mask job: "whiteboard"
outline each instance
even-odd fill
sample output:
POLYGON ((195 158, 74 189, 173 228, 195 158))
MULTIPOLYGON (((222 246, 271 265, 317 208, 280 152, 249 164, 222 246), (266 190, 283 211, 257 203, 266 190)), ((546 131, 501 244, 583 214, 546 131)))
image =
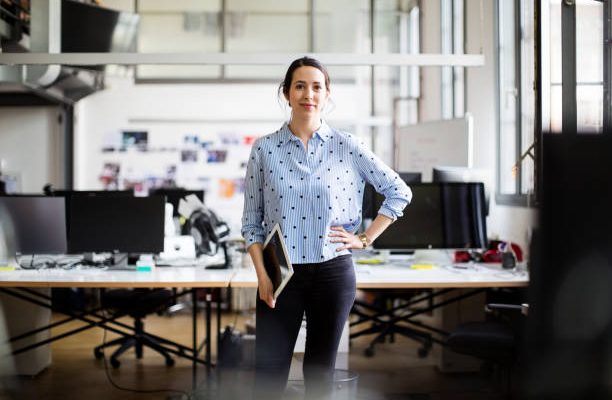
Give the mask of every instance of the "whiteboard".
POLYGON ((432 168, 437 165, 472 167, 473 159, 473 150, 472 117, 469 113, 462 118, 425 122, 413 125, 402 126, 397 129, 395 140, 396 152, 396 158, 395 167, 398 172, 421 172, 424 183, 432 180, 432 168))

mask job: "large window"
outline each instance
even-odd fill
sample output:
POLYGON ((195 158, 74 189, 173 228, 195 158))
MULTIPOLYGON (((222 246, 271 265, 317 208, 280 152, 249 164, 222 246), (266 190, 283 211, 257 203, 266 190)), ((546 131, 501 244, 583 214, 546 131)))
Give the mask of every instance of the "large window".
POLYGON ((536 164, 538 139, 541 132, 564 133, 600 133, 604 131, 605 113, 611 106, 604 77, 604 72, 611 70, 609 51, 604 47, 605 15, 610 14, 608 3, 592 0, 563 1, 559 0, 497 0, 497 21, 498 129, 497 203, 511 205, 529 205, 534 203, 536 190, 536 164), (534 15, 539 15, 538 26, 534 24, 534 15), (541 72, 541 81, 537 80, 537 71, 541 72))
MULTIPOLYGON (((446 54, 464 54, 464 0, 441 0, 441 14, 440 22, 441 32, 441 53, 446 54)), ((441 68, 441 101, 442 119, 447 119, 459 117, 463 117, 465 113, 465 94, 464 85, 465 67, 458 67, 446 66, 441 68)))
POLYGON ((498 90, 498 166, 497 202, 509 204, 520 202, 525 203, 533 192, 534 184, 534 165, 532 156, 521 157, 528 152, 533 143, 534 134, 534 49, 533 2, 521 0, 497 0, 497 58, 498 90))
MULTIPOLYGON (((312 52, 363 53, 370 52, 372 26, 370 11, 371 2, 367 0, 339 0, 331 2, 319 2, 311 0, 286 0, 281 2, 270 0, 178 0, 169 2, 165 0, 137 1, 137 11, 141 19, 141 26, 138 39, 138 51, 144 53, 263 52, 308 53, 312 52)), ((146 65, 137 67, 137 82, 190 82, 218 80, 277 80, 285 70, 284 66, 241 66, 237 65, 213 66, 175 66, 146 65)), ((337 68, 334 74, 335 79, 356 79, 354 67, 337 68)), ((376 1, 374 6, 378 10, 376 18, 382 18, 379 4, 396 3, 388 1, 376 1)), ((396 31, 398 28, 396 21, 391 21, 396 31)))

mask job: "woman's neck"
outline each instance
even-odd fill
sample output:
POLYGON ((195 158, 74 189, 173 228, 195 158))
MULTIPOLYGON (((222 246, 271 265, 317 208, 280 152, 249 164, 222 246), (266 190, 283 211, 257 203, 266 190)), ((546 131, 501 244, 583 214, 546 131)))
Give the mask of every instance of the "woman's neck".
POLYGON ((289 124, 289 128, 293 134, 302 140, 306 144, 313 135, 316 130, 318 130, 321 125, 321 121, 319 117, 314 118, 302 119, 296 119, 292 118, 289 124))

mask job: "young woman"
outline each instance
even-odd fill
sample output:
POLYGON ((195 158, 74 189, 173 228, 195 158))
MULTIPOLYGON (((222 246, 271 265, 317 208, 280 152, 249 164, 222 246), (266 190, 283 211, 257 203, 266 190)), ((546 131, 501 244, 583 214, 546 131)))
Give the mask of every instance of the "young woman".
POLYGON ((350 249, 366 248, 399 216, 411 198, 411 191, 398 175, 350 134, 330 127, 320 117, 330 95, 330 80, 326 68, 316 59, 305 57, 296 60, 291 64, 279 89, 291 109, 291 118, 278 131, 260 138, 254 143, 247 168, 242 232, 256 269, 258 280, 255 398, 281 398, 286 383, 295 342, 305 313, 308 326, 303 368, 307 397, 319 399, 329 395, 332 389, 334 365, 341 335, 355 297, 355 275, 350 249), (281 228, 295 273, 278 298, 273 298, 272 285, 263 266, 262 245, 266 237, 277 222, 281 228), (361 211, 364 185, 367 181, 386 197, 377 216, 365 232, 355 234, 361 223, 361 211))

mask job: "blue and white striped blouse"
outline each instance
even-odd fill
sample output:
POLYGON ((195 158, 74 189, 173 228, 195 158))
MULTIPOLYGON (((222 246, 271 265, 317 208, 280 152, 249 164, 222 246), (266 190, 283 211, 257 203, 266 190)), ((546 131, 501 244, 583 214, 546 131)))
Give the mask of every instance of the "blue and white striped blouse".
POLYGON ((350 250, 334 251, 343 244, 329 242, 330 226, 343 226, 348 232, 354 232, 360 227, 364 185, 366 180, 386 198, 378 212, 394 220, 402 215, 402 211, 411 200, 412 192, 398 175, 352 135, 329 127, 323 122, 308 142, 307 148, 289 129, 286 123, 278 131, 260 138, 253 145, 248 164, 245 182, 245 200, 242 221, 242 234, 246 241, 247 247, 258 242, 262 243, 275 224, 279 223, 285 238, 291 263, 312 263, 325 261, 344 254, 348 254, 350 250))

